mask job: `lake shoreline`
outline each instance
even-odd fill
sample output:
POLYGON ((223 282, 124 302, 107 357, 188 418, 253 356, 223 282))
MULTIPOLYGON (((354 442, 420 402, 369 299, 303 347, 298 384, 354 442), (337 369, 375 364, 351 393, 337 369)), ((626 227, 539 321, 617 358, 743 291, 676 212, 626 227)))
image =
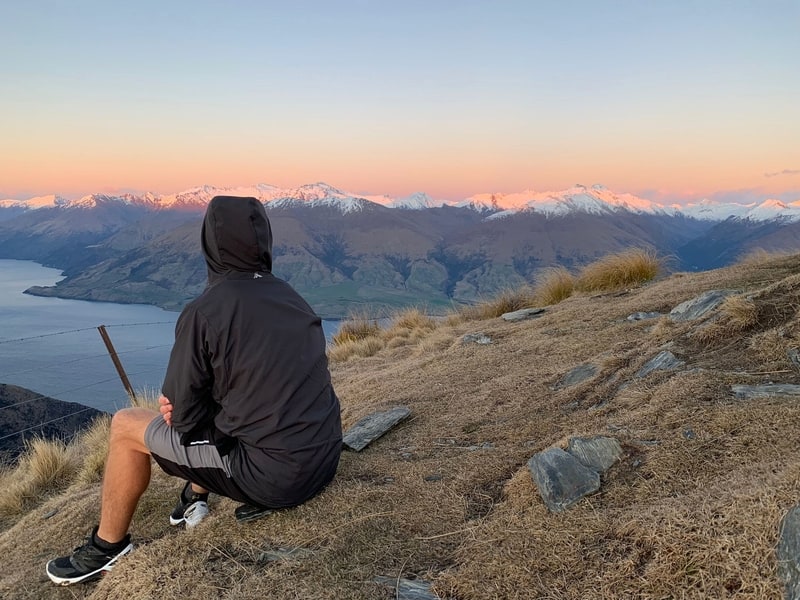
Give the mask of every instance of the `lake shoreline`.
MULTIPOLYGON (((179 313, 150 304, 112 302, 30 294, 26 292, 31 286, 52 285, 63 278, 62 272, 32 261, 0 259, 0 369, 0 382, 21 387, 51 398, 67 402, 74 402, 109 413, 131 404, 97 329, 104 324, 136 394, 144 390, 160 390, 174 339, 174 329, 179 313)), ((323 319, 323 327, 328 341, 339 327, 339 320, 323 319)))

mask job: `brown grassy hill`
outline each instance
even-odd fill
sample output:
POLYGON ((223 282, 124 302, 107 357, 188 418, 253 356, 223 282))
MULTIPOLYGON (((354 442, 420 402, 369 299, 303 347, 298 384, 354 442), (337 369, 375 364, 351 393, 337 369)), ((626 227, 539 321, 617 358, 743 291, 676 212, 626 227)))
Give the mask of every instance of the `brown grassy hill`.
POLYGON ((18 386, 0 383, 0 463, 11 465, 24 449, 26 441, 38 438, 67 440, 73 438, 77 432, 87 427, 96 419, 105 413, 95 409, 75 403, 57 400, 18 386), (30 427, 35 423, 42 423, 37 427, 30 427))
POLYGON ((339 359, 332 367, 346 427, 372 411, 405 404, 412 410, 411 418, 358 454, 344 453, 336 482, 308 504, 243 526, 234 522, 232 501, 212 498, 213 515, 195 530, 178 531, 166 521, 181 484, 156 472, 131 527, 138 548, 99 583, 60 589, 46 581, 45 560, 68 552, 98 519, 98 483, 64 483, 26 513, 4 520, 0 551, 10 565, 0 576, 0 598, 65 598, 373 599, 398 597, 394 588, 375 584, 375 576, 429 580, 440 597, 464 600, 495 598, 730 598, 765 599, 782 597, 774 552, 781 517, 800 500, 800 406, 790 398, 741 401, 731 394, 731 384, 799 381, 786 350, 800 346, 800 256, 762 258, 713 272, 674 275, 640 288, 609 293, 577 293, 534 319, 511 324, 501 319, 460 320, 397 335, 372 357, 339 359), (531 456, 572 436, 612 435, 621 441, 625 456, 605 474, 601 490, 562 513, 548 513, 525 465, 531 456), (667 317, 632 323, 625 318, 636 311, 667 311, 711 288, 736 290, 737 294, 703 322, 672 323, 667 317), (680 370, 634 377, 645 362, 666 348, 686 363, 680 370), (554 389, 564 374, 583 362, 596 365, 597 375, 579 385, 554 389), (491 344, 462 343, 463 334, 483 332, 491 344), (274 561, 276 549, 295 550, 274 561))

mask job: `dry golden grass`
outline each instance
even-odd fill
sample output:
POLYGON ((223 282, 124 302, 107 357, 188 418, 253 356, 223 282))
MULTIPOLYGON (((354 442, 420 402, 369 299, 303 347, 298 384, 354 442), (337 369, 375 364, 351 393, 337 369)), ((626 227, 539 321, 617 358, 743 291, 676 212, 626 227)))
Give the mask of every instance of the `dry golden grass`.
POLYGON ((39 503, 46 497, 60 492, 71 482, 78 470, 80 463, 76 445, 68 445, 61 441, 33 438, 26 442, 26 447, 16 467, 5 472, 0 484, 0 520, 15 516, 39 503))
MULTIPOLYGON (((77 598, 96 600, 180 597, 368 600, 395 597, 395 590, 374 584, 375 576, 421 578, 433 583, 440 596, 456 599, 715 599, 760 600, 783 597, 775 555, 781 517, 800 500, 800 404, 788 398, 744 402, 731 396, 731 384, 796 381, 797 375, 785 352, 799 342, 800 255, 702 273, 680 274, 611 298, 577 294, 533 320, 513 324, 497 319, 444 321, 413 343, 411 332, 391 338, 404 341, 365 358, 352 357, 331 367, 346 429, 368 413, 401 404, 409 406, 413 416, 360 453, 344 452, 336 479, 321 495, 304 505, 243 526, 234 522, 232 501, 211 496, 211 516, 198 528, 179 532, 166 521, 181 484, 156 470, 131 528, 137 548, 99 582, 63 590, 42 579, 44 561, 69 551, 97 521, 99 485, 77 483, 14 518, 17 522, 0 534, 0 550, 15 566, 0 575, 0 596, 23 600, 77 598), (547 512, 525 465, 533 454, 575 436, 613 435, 623 444, 624 458, 606 473, 600 491, 559 515, 547 512), (638 311, 667 313, 674 306, 709 289, 731 289, 755 304, 758 318, 728 343, 702 344, 695 337, 699 323, 627 322, 625 316, 638 311), (687 364, 683 370, 634 378, 636 371, 666 346, 687 364), (553 389, 567 371, 586 362, 596 366, 597 375, 579 385, 553 389), (489 345, 457 343, 465 333, 481 332, 493 339, 489 345), (271 562, 266 554, 278 548, 296 549, 294 556, 271 562)), ((725 320, 722 307, 708 319, 725 320)), ((750 313, 727 308, 739 320, 750 313)))
POLYGON ((347 321, 342 326, 346 331, 340 331, 332 338, 332 345, 328 350, 328 357, 331 362, 342 362, 354 357, 359 357, 363 358, 373 356, 385 348, 396 348, 417 343, 437 328, 438 324, 436 320, 416 308, 409 308, 399 312, 392 317, 386 329, 381 328, 376 321, 371 321, 361 318, 354 321, 347 321))
POLYGON ((720 307, 718 319, 696 330, 694 337, 702 343, 709 343, 729 341, 743 332, 755 326, 758 322, 759 309, 753 299, 740 296, 728 296, 720 307))
POLYGON ((328 349, 328 357, 331 362, 343 362, 349 359, 358 357, 363 358, 373 356, 382 350, 387 345, 381 337, 379 337, 379 331, 376 335, 369 337, 347 341, 340 341, 328 349))
POLYGON ((413 331, 417 330, 430 331, 437 327, 437 322, 432 318, 417 308, 410 308, 401 311, 392 317, 391 323, 386 335, 391 337, 394 332, 399 332, 404 330, 413 331))
POLYGON ((576 286, 579 290, 592 292, 614 290, 638 286, 655 278, 658 274, 661 267, 660 261, 653 251, 642 249, 632 249, 604 257, 584 267, 578 275, 576 286))
POLYGON ((535 304, 535 299, 532 291, 528 286, 515 289, 508 289, 501 292, 493 298, 485 302, 461 308, 459 312, 461 318, 466 321, 484 320, 498 317, 505 313, 511 312, 525 308, 533 307, 535 304))
POLYGON ((105 415, 96 419, 92 425, 82 433, 75 442, 76 447, 81 448, 82 460, 76 479, 78 483, 87 484, 101 481, 108 450, 108 439, 110 428, 110 416, 105 415))
POLYGON ((381 330, 377 320, 363 315, 353 315, 342 323, 331 341, 334 346, 339 346, 354 343, 380 334, 381 330))
POLYGON ((538 306, 547 306, 557 304, 571 296, 575 290, 576 282, 575 277, 565 268, 559 267, 546 270, 539 278, 533 290, 533 296, 538 306))
POLYGON ((160 390, 153 388, 145 388, 136 392, 136 398, 131 400, 130 406, 148 408, 154 410, 159 410, 158 398, 161 395, 160 390))
MULTIPOLYGON (((104 415, 99 417, 73 440, 68 443, 58 440, 34 438, 26 443, 26 448, 16 465, 7 467, 0 475, 0 520, 28 510, 49 496, 64 489, 72 483, 85 484, 95 483, 101 480, 108 450, 108 436, 110 425, 110 416, 104 415)), ((138 392, 131 405, 157 409, 158 391, 145 389, 138 392)))

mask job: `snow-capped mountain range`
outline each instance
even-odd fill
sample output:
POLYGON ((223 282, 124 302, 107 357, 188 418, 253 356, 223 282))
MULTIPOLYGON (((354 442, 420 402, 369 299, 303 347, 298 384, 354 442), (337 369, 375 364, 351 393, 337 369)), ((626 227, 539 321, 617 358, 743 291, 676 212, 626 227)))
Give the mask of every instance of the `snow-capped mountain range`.
POLYGON ((552 216, 560 216, 577 212, 601 215, 623 211, 640 214, 683 215, 703 220, 720 221, 732 217, 761 221, 779 219, 791 222, 800 221, 800 200, 788 203, 772 199, 750 204, 720 203, 707 200, 685 205, 662 205, 631 194, 618 194, 600 185, 587 186, 579 185, 557 192, 538 192, 529 190, 513 193, 487 193, 475 195, 458 202, 436 200, 421 191, 406 197, 396 198, 384 195, 366 195, 342 191, 323 182, 292 188, 286 188, 265 184, 227 188, 206 185, 189 189, 175 194, 159 195, 153 193, 112 195, 104 194, 92 194, 76 200, 69 200, 57 195, 41 196, 24 200, 10 199, 0 200, 0 208, 14 208, 22 210, 33 210, 45 208, 91 208, 102 204, 119 203, 138 205, 153 209, 202 210, 215 195, 251 196, 277 207, 299 204, 309 206, 329 206, 346 213, 365 210, 371 203, 394 209, 421 210, 445 206, 464 207, 487 213, 487 219, 500 219, 521 212, 531 212, 552 216))

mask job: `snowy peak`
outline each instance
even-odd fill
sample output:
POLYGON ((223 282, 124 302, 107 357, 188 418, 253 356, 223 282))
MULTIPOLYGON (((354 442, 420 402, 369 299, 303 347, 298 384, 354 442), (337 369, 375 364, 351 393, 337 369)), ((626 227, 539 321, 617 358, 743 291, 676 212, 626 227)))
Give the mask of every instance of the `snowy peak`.
POLYGON ((787 204, 775 199, 768 199, 756 205, 747 212, 744 218, 755 220, 769 220, 777 218, 788 220, 793 222, 800 221, 800 202, 796 202, 787 204))
POLYGON ((787 220, 793 222, 800 221, 800 200, 788 204, 776 199, 767 199, 760 203, 741 204, 735 203, 716 203, 706 200, 679 208, 681 213, 698 219, 715 220, 724 220, 731 217, 759 221, 778 219, 787 220))
POLYGON ((482 211, 514 211, 523 209, 528 203, 535 196, 535 192, 526 189, 526 191, 515 193, 485 193, 473 195, 462 201, 455 206, 471 208, 482 211))
POLYGON ((389 201, 385 205, 391 208, 400 208, 414 210, 420 210, 430 208, 440 207, 444 205, 445 201, 438 201, 434 200, 424 192, 417 192, 408 196, 389 201))
POLYGON ((115 196, 104 194, 91 194, 74 201, 70 201, 64 206, 70 208, 93 209, 104 205, 123 204, 132 204, 132 196, 125 197, 121 196, 115 196))
POLYGON ((318 206, 323 205, 334 206, 345 212, 362 209, 366 200, 341 191, 325 183, 316 183, 301 186, 297 188, 282 188, 267 184, 222 188, 208 185, 192 188, 176 194, 159 197, 157 202, 161 208, 177 210, 203 210, 214 196, 222 195, 255 197, 263 203, 273 203, 277 206, 302 205, 318 206))
POLYGON ((600 215, 613 215, 619 212, 660 215, 684 215, 695 219, 721 221, 731 217, 763 221, 773 219, 800 221, 800 201, 786 203, 773 199, 751 204, 723 203, 704 200, 686 205, 665 206, 629 193, 618 194, 599 184, 588 186, 578 184, 566 190, 538 192, 531 190, 509 193, 484 193, 471 196, 459 202, 435 200, 422 191, 397 199, 387 195, 360 194, 341 190, 322 181, 293 188, 284 188, 267 184, 234 187, 198 186, 174 194, 160 195, 151 193, 111 195, 105 194, 92 194, 76 200, 68 200, 56 195, 43 196, 24 200, 0 200, 0 208, 12 208, 26 210, 46 208, 89 209, 114 203, 139 206, 154 210, 179 210, 202 212, 213 197, 219 195, 255 197, 265 204, 275 206, 329 207, 344 213, 359 212, 378 205, 392 209, 423 210, 444 206, 464 207, 483 213, 493 219, 509 217, 519 213, 533 213, 553 217, 577 213, 600 215))
POLYGON ((631 194, 617 194, 600 185, 595 185, 590 188, 582 185, 577 185, 566 190, 557 192, 537 192, 529 190, 522 192, 506 194, 499 193, 474 195, 458 205, 483 210, 497 211, 504 216, 509 216, 518 212, 531 212, 554 216, 561 216, 576 212, 603 215, 622 210, 637 213, 660 214, 674 214, 674 209, 667 208, 650 201, 631 194))
POLYGON ((25 200, 20 200, 10 199, 0 200, 0 208, 16 208, 29 209, 52 208, 66 205, 69 201, 57 195, 48 195, 35 197, 25 200))
POLYGON ((265 202, 269 202, 276 206, 293 206, 304 205, 310 207, 325 206, 338 209, 343 213, 359 212, 369 205, 370 201, 362 197, 344 192, 325 183, 319 182, 314 184, 308 184, 293 189, 277 190, 268 198, 259 198, 265 202))

